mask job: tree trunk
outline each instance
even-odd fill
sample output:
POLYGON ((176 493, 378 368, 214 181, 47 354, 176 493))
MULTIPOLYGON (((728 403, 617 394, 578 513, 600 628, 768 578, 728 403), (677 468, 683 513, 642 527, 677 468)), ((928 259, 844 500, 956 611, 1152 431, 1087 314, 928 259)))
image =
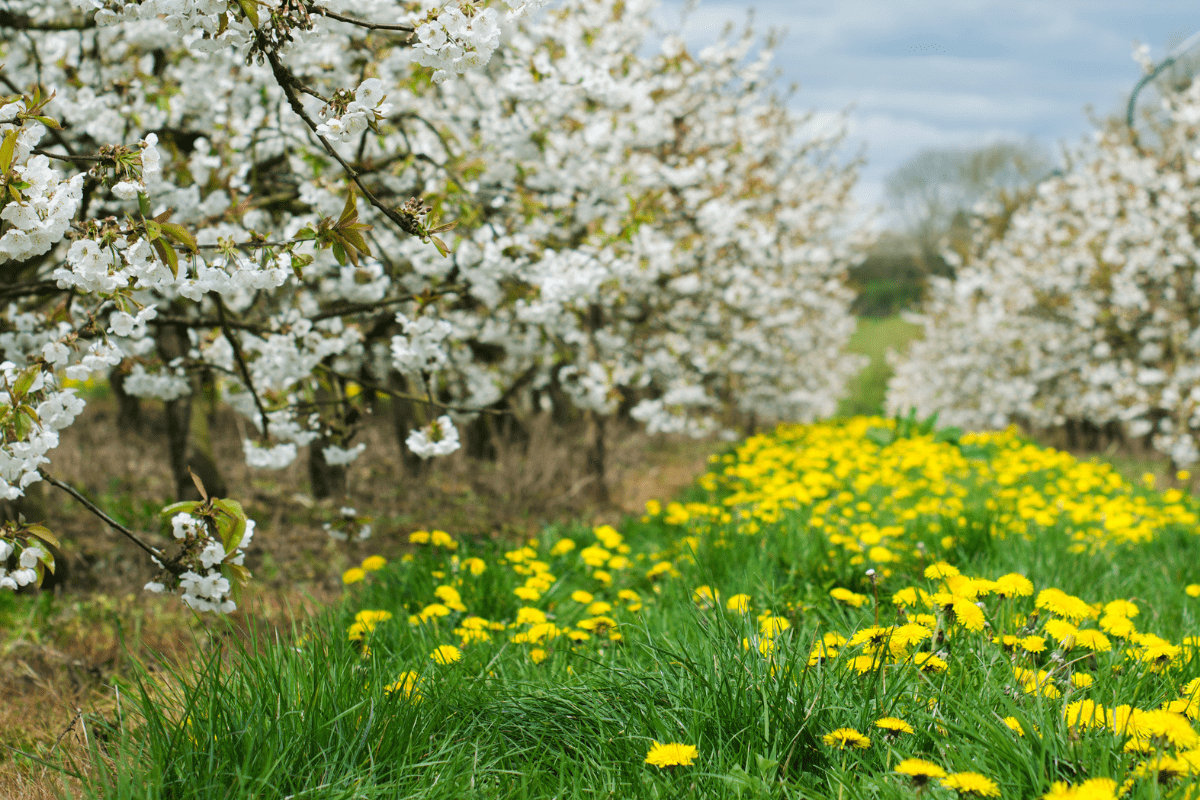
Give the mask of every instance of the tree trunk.
POLYGON ((126 373, 118 366, 109 371, 109 382, 118 405, 117 425, 120 431, 140 431, 143 426, 140 398, 127 393, 124 388, 126 373))
MULTIPOLYGON (((192 394, 175 400, 165 401, 165 406, 170 466, 175 485, 176 500, 199 500, 200 496, 191 476, 192 471, 200 478, 210 496, 225 496, 226 488, 212 453, 207 410, 203 407, 206 396, 211 407, 215 399, 215 388, 209 379, 207 387, 199 374, 190 378, 192 394)), ((183 326, 165 325, 160 327, 157 342, 159 357, 165 365, 186 353, 190 344, 186 330, 183 326)))
POLYGON ((593 479, 593 495, 596 501, 603 504, 610 503, 610 496, 606 476, 606 447, 605 442, 606 418, 597 412, 593 411, 587 411, 587 437, 589 444, 587 456, 587 465, 589 474, 593 479))
MULTIPOLYGON (((329 445, 345 446, 341 437, 322 436, 310 444, 308 465, 312 497, 319 499, 334 497, 345 497, 348 493, 347 466, 328 464, 322 450, 329 445)), ((335 399, 334 394, 322 385, 318 385, 314 395, 317 402, 324 403, 335 399)))
MULTIPOLYGON (((418 427, 420 423, 412 401, 392 396, 391 401, 393 422, 400 450, 401 462, 407 477, 417 477, 424 471, 424 461, 407 447, 406 440, 411 430, 418 427)), ((393 390, 403 393, 408 393, 410 388, 407 380, 399 372, 392 372, 389 376, 389 382, 393 390)))

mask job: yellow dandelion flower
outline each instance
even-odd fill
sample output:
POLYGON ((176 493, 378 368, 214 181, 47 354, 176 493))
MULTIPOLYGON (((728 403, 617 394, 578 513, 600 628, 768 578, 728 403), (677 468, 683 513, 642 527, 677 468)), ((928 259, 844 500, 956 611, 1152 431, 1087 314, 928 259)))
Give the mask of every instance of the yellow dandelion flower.
POLYGON ((555 543, 550 550, 550 556, 559 556, 567 554, 575 549, 576 544, 572 539, 564 538, 555 543))
POLYGON ((928 579, 932 580, 943 579, 952 576, 956 576, 960 574, 959 570, 950 564, 943 562, 938 562, 927 567, 924 571, 924 576, 928 579))
POLYGON ((922 672, 937 673, 945 672, 948 668, 947 662, 935 654, 924 652, 920 652, 913 655, 913 662, 922 672))
POLYGON ((885 717, 877 720, 874 725, 884 731, 886 735, 897 736, 902 733, 913 734, 914 730, 910 724, 903 720, 895 717, 885 717))
POLYGON ((1106 652, 1111 650, 1111 642, 1104 634, 1097 630, 1093 629, 1085 629, 1077 632, 1075 639, 1075 645, 1096 652, 1106 652))
POLYGON ((825 734, 822 738, 823 743, 827 746, 842 750, 849 748, 866 749, 872 744, 869 738, 853 728, 843 727, 825 734))
POLYGON ((681 743, 660 743, 653 740, 653 745, 645 758, 644 763, 663 769, 664 768, 680 766, 690 766, 698 756, 698 751, 695 746, 681 743))
POLYGON ((744 614, 749 612, 751 599, 749 595, 745 594, 735 594, 729 598, 726 604, 726 609, 733 612, 744 614))
POLYGON ((946 771, 935 763, 916 758, 908 758, 899 762, 894 769, 896 773, 907 776, 913 784, 919 787, 925 785, 934 779, 946 777, 946 771))
POLYGON ((362 581, 365 579, 367 573, 363 568, 355 567, 346 570, 342 575, 342 581, 344 585, 348 585, 362 581))
POLYGON ((996 579, 994 592, 998 595, 1007 598, 1031 596, 1034 588, 1032 582, 1024 576, 1018 573, 1010 573, 996 579))
POLYGON ((867 602, 868 598, 864 595, 858 594, 844 588, 838 587, 830 590, 830 596, 855 608, 859 608, 867 602))
POLYGON ((459 648, 452 645, 442 645, 437 648, 430 654, 430 658, 440 665, 447 665, 455 663, 461 660, 462 654, 459 648))
POLYGON ((374 555, 368 557, 361 562, 361 568, 365 571, 369 572, 381 569, 386 565, 387 561, 384 557, 378 555, 374 555))
POLYGON ((546 660, 548 654, 546 650, 542 648, 534 648, 529 651, 529 656, 534 664, 539 664, 546 660))
POLYGON ((998 785, 990 779, 978 773, 972 772, 961 772, 950 774, 940 780, 940 786, 950 789, 962 796, 987 797, 1000 797, 1000 791, 998 785))
POLYGON ((418 673, 411 671, 407 671, 400 674, 395 682, 387 685, 384 688, 385 693, 390 695, 394 694, 415 701, 419 701, 422 696, 418 686, 419 678, 418 673))
POLYGON ((1195 598, 1200 597, 1200 584, 1191 584, 1185 587, 1185 593, 1190 597, 1195 598))
POLYGON ((1096 610, 1090 605, 1081 599, 1055 588, 1051 588, 1040 591, 1035 601, 1035 606, 1040 609, 1044 609, 1055 615, 1073 620, 1077 622, 1098 616, 1096 610))
POLYGON ((480 558, 474 557, 463 560, 461 566, 475 576, 481 575, 486 571, 487 567, 486 563, 480 558))
POLYGON ((1013 716, 1008 716, 1003 718, 1004 724, 1018 735, 1022 737, 1025 736, 1025 731, 1019 720, 1013 716))

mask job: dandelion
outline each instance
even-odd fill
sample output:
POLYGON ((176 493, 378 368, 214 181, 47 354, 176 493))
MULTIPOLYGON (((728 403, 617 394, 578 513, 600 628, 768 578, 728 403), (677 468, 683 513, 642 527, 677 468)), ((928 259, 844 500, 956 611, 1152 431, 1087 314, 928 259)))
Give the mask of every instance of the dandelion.
POLYGON ((396 681, 384 687, 385 693, 389 695, 394 694, 401 697, 415 701, 421 700, 421 693, 418 686, 419 676, 416 672, 411 671, 407 671, 400 674, 396 681))
POLYGON ((342 575, 342 581, 344 585, 348 585, 363 581, 367 574, 365 570, 359 567, 355 567, 346 570, 342 575))
POLYGON ((361 562, 361 569, 367 572, 377 571, 381 569, 387 564, 387 560, 383 557, 378 555, 374 555, 368 557, 361 562))
POLYGON ((575 590, 570 596, 571 600, 584 606, 594 601, 594 595, 589 592, 581 590, 575 590))
POLYGON ((979 773, 971 772, 960 772, 950 774, 940 780, 940 786, 950 789, 962 796, 987 797, 1000 797, 999 788, 995 782, 979 773))
POLYGON ((913 734, 914 730, 910 724, 901 719, 894 717, 886 717, 876 720, 874 726, 884 731, 886 736, 890 738, 896 738, 901 734, 913 734))
POLYGON ((923 787, 935 778, 942 778, 947 775, 946 771, 938 765, 928 761, 916 758, 909 758, 901 761, 894 769, 896 773, 907 776, 916 787, 923 787))
POLYGON ((679 766, 690 766, 698 756, 698 751, 695 746, 681 743, 669 743, 663 744, 655 740, 645 759, 644 763, 656 766, 660 769, 679 766))
POLYGON ((1024 729, 1019 720, 1018 720, 1013 716, 1008 716, 1003 718, 1003 722, 1009 729, 1013 731, 1019 736, 1024 737, 1025 733, 1024 729))
POLYGON ((430 658, 440 665, 447 665, 455 663, 461 660, 462 654, 459 648, 452 645, 442 645, 437 648, 430 654, 430 658))
POLYGON ((1104 634, 1099 631, 1092 629, 1079 630, 1075 637, 1075 645, 1096 652, 1106 652, 1111 650, 1111 642, 1104 634))
POLYGON ((1056 588, 1050 588, 1040 591, 1035 601, 1035 606, 1040 609, 1045 609, 1058 616, 1067 618, 1077 622, 1098 616, 1094 608, 1080 598, 1068 594, 1056 588))
POLYGON ((1185 592, 1189 597, 1196 598, 1200 597, 1200 584, 1191 584, 1185 587, 1185 592))
POLYGON ((574 550, 577 544, 571 539, 564 538, 555 543, 550 550, 550 555, 555 556, 559 556, 564 555, 574 550))
POLYGON ((744 614, 749 612, 751 597, 746 594, 735 594, 729 598, 726 604, 726 609, 733 612, 744 614))
POLYGON ((1033 584, 1024 576, 1017 573, 1010 573, 996 579, 994 591, 997 595, 1006 598, 1031 596, 1033 590, 1033 584))
POLYGON ((842 750, 849 748, 866 749, 872 744, 869 738, 853 728, 843 727, 825 734, 822 738, 823 743, 827 746, 842 750))
POLYGON ((867 601, 869 597, 856 593, 844 588, 839 587, 830 590, 830 596, 855 608, 861 608, 867 601))
POLYGON ((913 662, 922 672, 933 673, 941 673, 946 671, 948 667, 947 662, 938 656, 932 653, 920 652, 913 655, 913 662))
POLYGON ((1118 796, 1118 782, 1110 778, 1091 778, 1073 787, 1065 782, 1058 781, 1052 784, 1050 792, 1042 796, 1042 800, 1115 800, 1118 796))
POLYGON ((933 580, 942 579, 960 574, 959 570, 950 564, 943 562, 938 562, 927 567, 924 571, 924 576, 928 579, 933 580))

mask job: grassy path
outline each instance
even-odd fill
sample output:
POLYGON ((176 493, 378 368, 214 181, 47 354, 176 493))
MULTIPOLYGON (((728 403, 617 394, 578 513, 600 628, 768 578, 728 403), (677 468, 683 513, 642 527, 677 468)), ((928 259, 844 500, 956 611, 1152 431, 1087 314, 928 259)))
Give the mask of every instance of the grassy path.
POLYGON ((1099 797, 1185 797, 1200 770, 1200 638, 1200 543, 1196 502, 1178 490, 1130 484, 1112 469, 1028 444, 1011 434, 961 435, 860 418, 843 422, 781 428, 719 456, 678 503, 649 503, 646 514, 619 527, 552 526, 517 549, 470 544, 442 531, 413 531, 414 553, 389 563, 375 556, 346 572, 345 602, 273 644, 214 650, 201 669, 126 687, 127 707, 110 754, 116 766, 97 794, 107 797, 720 798, 1099 797))

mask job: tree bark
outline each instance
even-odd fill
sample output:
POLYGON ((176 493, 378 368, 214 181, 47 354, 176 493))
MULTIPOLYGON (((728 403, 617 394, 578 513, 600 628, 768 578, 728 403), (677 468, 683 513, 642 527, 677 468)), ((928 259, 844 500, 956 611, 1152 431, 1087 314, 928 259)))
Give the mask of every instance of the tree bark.
MULTIPOLYGON (((392 416, 400 452, 401 463, 407 477, 417 477, 424 471, 424 461, 407 447, 406 440, 411 430, 418 427, 420 423, 412 401, 392 396, 391 401, 392 416)), ((398 372, 392 372, 389 376, 389 382, 393 390, 402 393, 410 392, 409 382, 398 372)))

